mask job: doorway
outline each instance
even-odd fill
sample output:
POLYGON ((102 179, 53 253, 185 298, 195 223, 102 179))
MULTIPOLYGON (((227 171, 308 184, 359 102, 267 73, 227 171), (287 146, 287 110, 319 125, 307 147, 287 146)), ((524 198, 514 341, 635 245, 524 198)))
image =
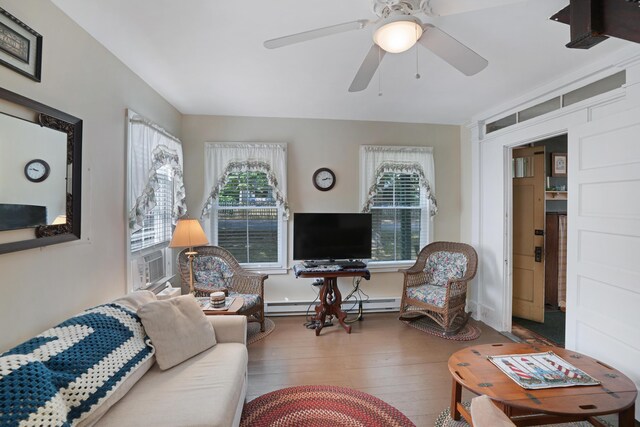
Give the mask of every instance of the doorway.
POLYGON ((567 135, 563 134, 512 149, 512 249, 513 268, 512 283, 512 334, 525 341, 564 346, 566 323, 566 270, 567 190, 567 135))

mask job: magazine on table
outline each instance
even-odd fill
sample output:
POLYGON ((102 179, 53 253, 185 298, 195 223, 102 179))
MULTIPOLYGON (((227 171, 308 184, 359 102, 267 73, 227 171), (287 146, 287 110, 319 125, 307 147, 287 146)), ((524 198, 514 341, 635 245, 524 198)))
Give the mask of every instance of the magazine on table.
POLYGON ((520 386, 526 389, 540 389, 560 387, 581 386, 598 385, 600 382, 550 351, 543 353, 515 354, 507 355, 488 356, 489 360, 520 386))

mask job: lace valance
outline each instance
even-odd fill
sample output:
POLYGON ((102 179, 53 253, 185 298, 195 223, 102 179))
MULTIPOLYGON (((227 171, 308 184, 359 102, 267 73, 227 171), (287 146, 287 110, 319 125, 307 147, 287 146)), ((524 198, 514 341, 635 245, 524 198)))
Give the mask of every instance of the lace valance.
POLYGON ((419 179, 419 184, 424 195, 429 202, 430 215, 434 216, 437 212, 437 203, 435 195, 435 177, 433 156, 431 147, 378 146, 361 146, 360 152, 361 188, 361 204, 363 212, 369 212, 373 203, 378 184, 385 173, 415 173, 419 179))
POLYGON ((205 147, 205 201, 200 217, 208 217, 231 173, 254 171, 264 172, 267 178, 268 184, 272 189, 274 198, 283 211, 283 219, 288 219, 289 213, 286 192, 286 162, 287 144, 266 144, 261 143, 251 144, 244 143, 232 144, 224 144, 208 143, 205 147))
POLYGON ((128 205, 129 209, 129 228, 133 231, 140 229, 145 217, 156 205, 155 193, 159 186, 159 176, 158 172, 162 167, 169 166, 172 175, 174 196, 172 214, 174 222, 181 216, 186 215, 186 197, 183 178, 183 162, 182 145, 178 139, 172 136, 165 130, 136 114, 131 114, 129 120, 129 130, 130 134, 129 155, 130 172, 128 205))

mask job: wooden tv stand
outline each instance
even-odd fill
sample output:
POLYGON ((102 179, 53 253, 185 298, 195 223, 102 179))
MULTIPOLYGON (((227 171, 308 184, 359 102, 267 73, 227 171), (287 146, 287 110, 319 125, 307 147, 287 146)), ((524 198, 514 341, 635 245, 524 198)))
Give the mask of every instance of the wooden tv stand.
POLYGON ((364 268, 350 269, 352 268, 344 268, 340 270, 334 270, 327 266, 323 267, 307 268, 302 264, 296 264, 293 269, 296 277, 311 278, 323 278, 323 284, 320 290, 319 303, 315 308, 316 315, 314 319, 317 323, 315 331, 317 337, 324 326, 327 315, 334 315, 347 333, 351 333, 351 326, 345 323, 346 313, 341 310, 342 298, 337 282, 337 277, 362 277, 369 281, 370 273, 368 269, 364 268))

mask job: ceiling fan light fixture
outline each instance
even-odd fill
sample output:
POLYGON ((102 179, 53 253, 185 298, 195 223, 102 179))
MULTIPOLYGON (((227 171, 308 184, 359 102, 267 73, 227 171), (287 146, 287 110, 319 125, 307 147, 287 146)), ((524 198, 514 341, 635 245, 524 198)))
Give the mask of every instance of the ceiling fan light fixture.
POLYGON ((411 48, 420 38, 423 32, 421 21, 417 18, 410 15, 397 15, 385 19, 375 31, 373 37, 374 42, 381 48, 387 52, 392 53, 401 53, 411 48))

